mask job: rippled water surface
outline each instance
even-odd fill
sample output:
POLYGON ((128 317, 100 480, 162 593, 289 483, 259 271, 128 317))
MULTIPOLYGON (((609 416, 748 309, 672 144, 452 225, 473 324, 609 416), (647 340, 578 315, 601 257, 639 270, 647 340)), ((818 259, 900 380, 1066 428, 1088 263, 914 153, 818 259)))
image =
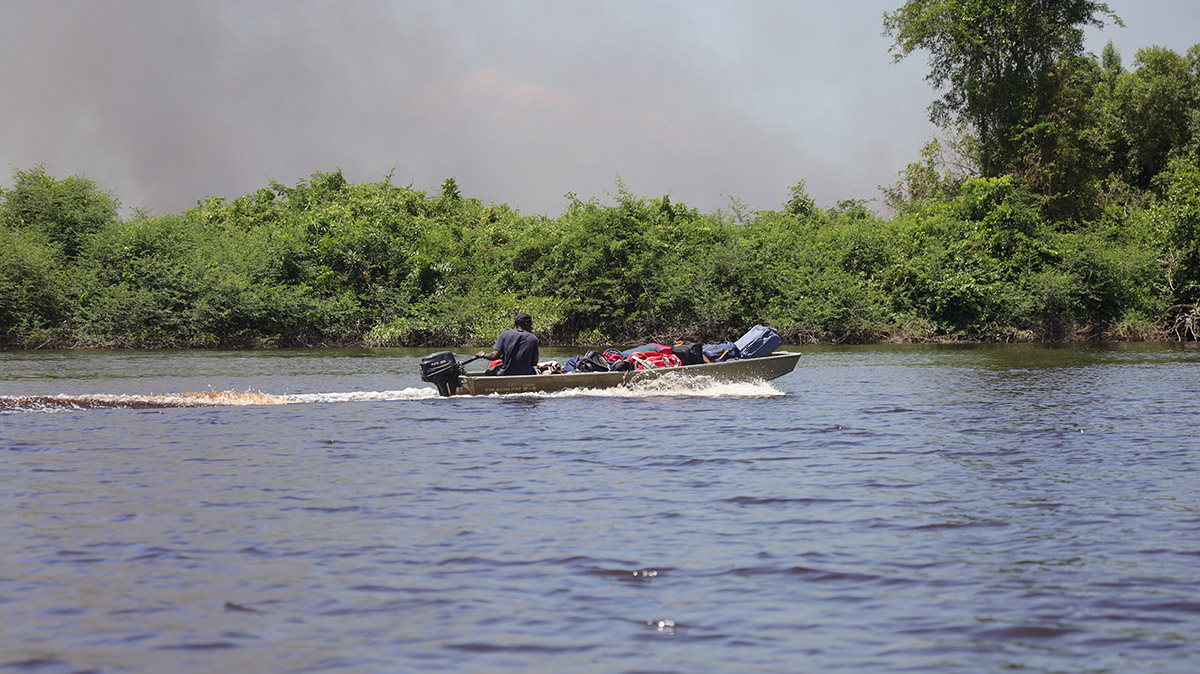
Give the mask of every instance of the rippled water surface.
POLYGON ((807 348, 795 372, 770 384, 543 397, 437 398, 417 376, 419 353, 405 350, 234 352, 0 352, 0 671, 25 672, 979 672, 1193 672, 1200 668, 1200 352, 1187 346, 1125 345, 1106 347, 917 347, 807 348))

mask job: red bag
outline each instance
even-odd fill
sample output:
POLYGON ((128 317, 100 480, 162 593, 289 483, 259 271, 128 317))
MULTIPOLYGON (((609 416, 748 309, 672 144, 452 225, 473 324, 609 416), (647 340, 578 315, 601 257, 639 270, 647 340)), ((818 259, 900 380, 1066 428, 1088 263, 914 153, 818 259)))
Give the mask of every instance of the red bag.
POLYGON ((680 367, 682 363, 678 356, 673 355, 669 350, 666 352, 640 352, 632 354, 628 359, 633 362, 636 368, 640 370, 653 368, 674 367, 680 367))

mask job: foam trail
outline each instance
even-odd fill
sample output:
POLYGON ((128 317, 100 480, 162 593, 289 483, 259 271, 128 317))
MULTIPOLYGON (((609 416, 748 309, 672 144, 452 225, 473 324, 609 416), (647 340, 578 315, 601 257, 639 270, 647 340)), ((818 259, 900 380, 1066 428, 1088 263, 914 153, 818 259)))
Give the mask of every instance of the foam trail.
POLYGON ((297 404, 341 402, 419 400, 439 397, 434 388, 408 388, 404 390, 368 392, 341 392, 277 395, 255 392, 216 391, 179 393, 159 395, 102 394, 23 396, 0 396, 0 413, 33 412, 47 412, 94 409, 139 409, 297 404))
POLYGON ((23 396, 0 396, 0 412, 27 412, 96 409, 140 409, 223 406, 269 405, 286 404, 290 402, 286 397, 254 392, 210 391, 154 395, 106 394, 23 396))
POLYGON ((342 402, 419 400, 439 397, 436 389, 424 387, 420 388, 409 388, 393 391, 365 392, 339 392, 304 394, 296 394, 281 396, 286 402, 295 403, 342 402))

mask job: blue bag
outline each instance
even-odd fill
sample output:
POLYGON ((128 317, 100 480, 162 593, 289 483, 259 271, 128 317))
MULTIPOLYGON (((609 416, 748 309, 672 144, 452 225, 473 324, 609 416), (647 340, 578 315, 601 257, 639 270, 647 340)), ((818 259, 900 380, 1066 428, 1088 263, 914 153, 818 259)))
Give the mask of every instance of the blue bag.
POLYGON ((757 325, 752 328, 735 343, 743 358, 754 358, 770 355, 781 343, 781 338, 778 332, 773 328, 761 325, 757 325))
POLYGON ((720 362, 741 357, 740 351, 735 343, 727 341, 714 344, 705 344, 702 350, 704 357, 710 362, 720 362))

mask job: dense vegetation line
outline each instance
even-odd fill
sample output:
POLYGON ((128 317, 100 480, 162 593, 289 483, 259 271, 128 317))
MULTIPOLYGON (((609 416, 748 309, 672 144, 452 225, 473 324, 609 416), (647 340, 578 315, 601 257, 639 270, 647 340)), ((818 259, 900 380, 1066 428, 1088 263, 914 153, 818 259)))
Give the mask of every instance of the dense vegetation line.
MULTIPOLYGON (((575 198, 558 218, 524 215, 514 208, 464 197, 452 178, 434 195, 389 180, 350 185, 339 170, 317 173, 292 188, 276 183, 235 199, 209 198, 180 213, 120 217, 117 197, 84 177, 56 178, 40 167, 14 169, 12 187, 0 191, 0 347, 243 347, 317 345, 487 345, 519 309, 533 314, 545 344, 614 343, 681 338, 704 341, 735 337, 755 322, 774 325, 790 343, 961 340, 1197 339, 1200 322, 1200 44, 1183 55, 1158 47, 1140 50, 1128 71, 1110 44, 1099 59, 1083 55, 1070 38, 1016 76, 1010 68, 992 78, 988 92, 1005 85, 1026 104, 995 109, 995 101, 960 95, 988 78, 969 68, 972 58, 1003 62, 1003 55, 958 53, 946 35, 981 43, 953 12, 936 14, 966 0, 915 0, 884 19, 902 56, 917 47, 948 56, 934 67, 953 94, 932 111, 945 128, 883 193, 883 216, 857 200, 818 208, 800 180, 777 211, 702 213, 682 203, 630 194, 619 181, 612 203, 575 198)), ((1062 18, 1067 29, 1088 23, 1104 4, 1060 1, 1089 10, 1062 18)), ((1020 54, 1020 35, 990 36, 982 44, 1010 44, 1020 54)), ((975 28, 1018 23, 974 13, 975 28)), ((1046 25, 1030 31, 1048 44, 1046 25)))
POLYGON ((230 201, 214 198, 178 214, 118 220, 113 199, 82 178, 55 179, 40 169, 18 170, 2 207, 4 225, 0 229, 0 335, 7 347, 96 346, 167 347, 347 344, 432 345, 489 343, 519 309, 535 315, 539 331, 549 343, 610 343, 683 337, 707 341, 735 335, 756 322, 773 324, 793 343, 945 340, 1137 339, 1172 336, 1174 321, 1195 298, 1197 276, 1194 229, 1200 218, 1200 167, 1193 156, 1175 164, 1162 196, 1089 224, 1051 224, 1039 215, 1038 198, 1014 177, 965 179, 952 197, 907 201, 891 219, 880 218, 857 201, 822 210, 799 187, 784 209, 758 213, 743 224, 726 214, 703 214, 666 198, 646 199, 619 189, 615 205, 576 200, 555 220, 461 197, 451 179, 437 196, 383 182, 349 185, 338 171, 316 174, 293 189, 277 185, 230 201))

